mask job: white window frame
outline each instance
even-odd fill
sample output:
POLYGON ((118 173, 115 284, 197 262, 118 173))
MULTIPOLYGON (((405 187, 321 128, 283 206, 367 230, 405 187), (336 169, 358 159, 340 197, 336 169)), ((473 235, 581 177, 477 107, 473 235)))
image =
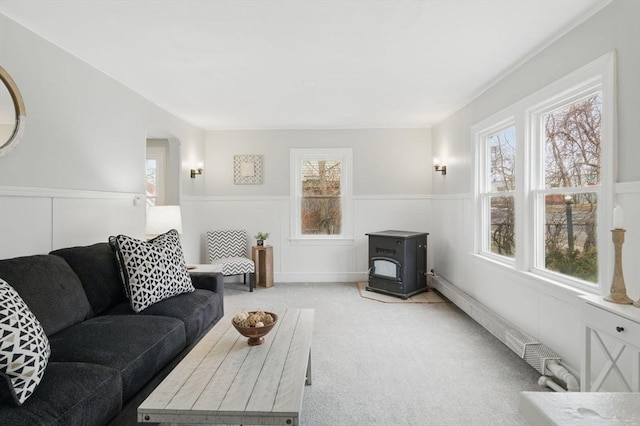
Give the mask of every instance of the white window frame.
POLYGON ((353 167, 352 162, 352 148, 295 148, 290 150, 290 215, 291 221, 290 240, 295 244, 349 244, 353 242, 353 232, 352 213, 353 209, 352 180, 353 167), (341 233, 332 235, 312 235, 302 234, 301 229, 302 172, 301 164, 303 160, 340 160, 342 165, 341 170, 341 210, 342 214, 341 227, 341 233))
POLYGON ((610 233, 614 200, 614 180, 615 172, 614 161, 616 148, 615 127, 616 120, 615 97, 615 52, 596 60, 539 92, 534 105, 526 110, 526 118, 529 125, 529 144, 532 168, 530 175, 530 212, 529 231, 532 236, 532 252, 529 260, 531 272, 544 278, 590 292, 601 292, 612 272, 612 254, 610 233), (544 141, 541 132, 541 120, 545 114, 563 105, 579 100, 596 91, 602 92, 602 101, 600 159, 600 182, 594 186, 575 188, 557 188, 546 189, 544 179, 544 141), (596 283, 592 283, 549 270, 544 268, 545 249, 544 244, 544 196, 551 194, 575 194, 584 192, 597 193, 597 222, 598 278, 596 283))
POLYGON ((475 171, 472 175, 474 192, 474 242, 473 253, 483 258, 523 273, 528 273, 541 278, 541 282, 555 284, 593 293, 604 293, 613 272, 613 247, 610 234, 614 196, 616 145, 616 109, 615 52, 610 52, 500 112, 472 126, 471 137, 475 171), (544 185, 544 142, 540 136, 540 120, 544 113, 558 106, 580 98, 597 88, 602 92, 601 150, 601 171, 599 184, 583 188, 564 188, 545 190, 544 185), (598 279, 595 284, 541 268, 544 262, 544 194, 551 193, 571 194, 581 192, 596 192, 598 197, 597 218, 598 279), (516 164, 515 219, 516 251, 514 260, 485 251, 482 239, 490 218, 482 203, 481 191, 485 188, 480 182, 486 175, 486 153, 483 141, 487 136, 510 126, 515 124, 516 144, 516 164))
MULTIPOLYGON (((476 168, 477 172, 476 177, 476 201, 478 212, 482 213, 475 216, 479 222, 475 225, 480 231, 476 233, 476 242, 477 252, 488 258, 505 264, 511 266, 515 266, 515 255, 513 258, 497 254, 491 251, 489 238, 491 223, 491 208, 490 201, 492 197, 503 196, 512 196, 514 199, 514 209, 517 209, 517 193, 516 189, 507 191, 492 191, 490 187, 489 176, 490 172, 489 153, 487 145, 487 141, 489 137, 513 127, 516 128, 515 118, 510 116, 505 119, 500 120, 487 127, 475 132, 477 155, 476 168)), ((516 130, 516 166, 515 173, 518 177, 518 136, 516 130)), ((516 220, 515 236, 516 256, 519 249, 518 242, 518 235, 517 222, 516 220)), ((518 185, 520 179, 516 178, 516 185, 518 185)))

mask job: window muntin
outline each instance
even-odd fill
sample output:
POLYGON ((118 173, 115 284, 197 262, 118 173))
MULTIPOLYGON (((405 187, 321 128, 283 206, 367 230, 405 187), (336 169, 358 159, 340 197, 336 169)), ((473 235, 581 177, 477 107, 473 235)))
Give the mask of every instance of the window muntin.
POLYGON ((291 227, 291 235, 293 239, 344 239, 351 238, 352 228, 350 224, 351 210, 351 188, 352 152, 351 148, 336 148, 332 149, 291 149, 291 227))

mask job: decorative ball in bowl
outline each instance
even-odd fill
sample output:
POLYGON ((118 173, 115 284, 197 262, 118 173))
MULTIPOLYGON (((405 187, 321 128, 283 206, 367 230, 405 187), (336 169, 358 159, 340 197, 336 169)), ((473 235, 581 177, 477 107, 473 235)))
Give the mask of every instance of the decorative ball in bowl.
POLYGON ((248 344, 251 346, 259 345, 264 343, 264 336, 270 332, 278 321, 278 317, 275 313, 260 311, 251 311, 249 312, 240 312, 236 314, 232 320, 232 324, 241 335, 248 338, 248 344))

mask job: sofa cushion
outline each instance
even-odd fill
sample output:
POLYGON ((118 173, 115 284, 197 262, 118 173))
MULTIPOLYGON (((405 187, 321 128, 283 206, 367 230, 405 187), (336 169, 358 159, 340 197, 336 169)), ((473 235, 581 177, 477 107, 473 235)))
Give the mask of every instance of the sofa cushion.
POLYGON ((140 312, 155 303, 178 294, 195 291, 185 264, 179 237, 177 231, 172 230, 149 241, 144 241, 122 235, 115 236, 115 242, 117 253, 117 258, 121 263, 123 273, 130 300, 131 307, 134 312, 140 312))
POLYGON ((183 323, 173 318, 154 316, 132 315, 107 315, 90 319, 60 332, 50 337, 51 353, 51 361, 62 362, 83 362, 101 365, 112 368, 120 372, 123 384, 123 396, 126 401, 168 363, 187 345, 183 323))
MULTIPOLYGON (((41 325, 15 290, 6 282, 0 278, 0 373, 6 376, 10 385, 7 390, 11 394, 16 405, 21 405, 30 397, 40 382, 45 371, 50 353, 49 342, 41 325)), ((2 380, 0 386, 7 384, 7 380, 2 380)))
POLYGON ((122 382, 120 374, 115 370, 104 366, 81 363, 61 363, 51 362, 47 368, 41 383, 32 396, 20 408, 0 402, 0 424, 5 425, 61 426, 78 426, 106 424, 111 418, 115 417, 122 408, 122 382))
POLYGON ((34 255, 0 260, 0 277, 10 283, 39 321, 48 336, 91 317, 92 311, 79 278, 67 263, 61 257, 50 255, 34 255))
MULTIPOLYGON (((184 325, 186 333, 187 344, 192 343, 203 331, 207 330, 212 323, 220 319, 223 315, 223 301, 221 295, 208 290, 196 289, 194 292, 181 294, 159 302, 142 311, 140 315, 164 316, 178 319, 182 321, 184 325)), ((132 314, 130 306, 126 303, 122 303, 108 311, 108 314, 132 314)))
POLYGON ((62 257, 71 267, 78 276, 82 284, 88 300, 94 313, 97 315, 126 299, 114 254, 110 245, 105 242, 87 246, 73 247, 56 250, 49 253, 62 257))

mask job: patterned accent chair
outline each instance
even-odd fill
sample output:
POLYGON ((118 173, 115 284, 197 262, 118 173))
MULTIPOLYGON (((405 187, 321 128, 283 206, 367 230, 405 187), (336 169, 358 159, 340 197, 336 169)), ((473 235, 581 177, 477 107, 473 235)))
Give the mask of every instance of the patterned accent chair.
POLYGON ((208 259, 211 264, 219 266, 223 275, 228 276, 244 274, 244 284, 247 284, 247 274, 253 274, 249 278, 249 291, 253 292, 253 275, 255 272, 255 265, 253 261, 247 257, 247 235, 245 230, 218 230, 207 232, 208 259))

